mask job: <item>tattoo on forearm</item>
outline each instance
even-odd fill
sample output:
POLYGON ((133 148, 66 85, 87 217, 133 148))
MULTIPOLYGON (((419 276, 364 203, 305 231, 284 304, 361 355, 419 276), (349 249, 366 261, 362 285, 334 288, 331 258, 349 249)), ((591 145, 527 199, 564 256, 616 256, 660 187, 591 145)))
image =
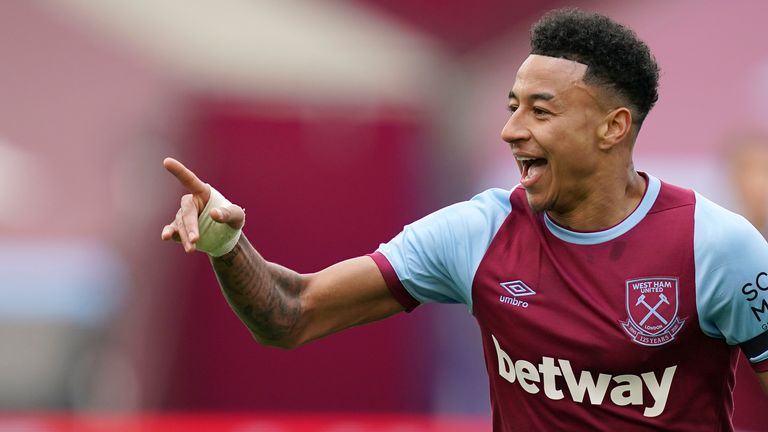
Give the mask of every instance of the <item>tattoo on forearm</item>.
POLYGON ((234 249, 223 256, 213 259, 222 263, 228 267, 232 267, 236 257, 241 253, 242 249, 239 245, 239 240, 234 249))
POLYGON ((279 341, 296 330, 301 312, 301 304, 299 300, 303 285, 300 275, 282 267, 265 261, 242 235, 238 243, 232 251, 220 257, 212 259, 213 266, 225 297, 233 309, 258 339, 265 341, 279 341))

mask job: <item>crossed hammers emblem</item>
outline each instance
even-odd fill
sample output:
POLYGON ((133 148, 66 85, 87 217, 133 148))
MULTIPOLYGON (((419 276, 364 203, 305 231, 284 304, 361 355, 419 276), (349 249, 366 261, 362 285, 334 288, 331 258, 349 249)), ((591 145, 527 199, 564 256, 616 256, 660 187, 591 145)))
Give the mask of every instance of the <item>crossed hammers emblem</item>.
POLYGON ((645 316, 639 323, 641 327, 650 317, 655 315, 665 326, 669 322, 656 311, 663 303, 670 304, 666 296, 662 292, 659 296, 659 300, 655 306, 651 307, 645 300, 645 295, 641 294, 638 299, 636 305, 637 306, 641 304, 645 306, 648 310, 648 312, 645 316))

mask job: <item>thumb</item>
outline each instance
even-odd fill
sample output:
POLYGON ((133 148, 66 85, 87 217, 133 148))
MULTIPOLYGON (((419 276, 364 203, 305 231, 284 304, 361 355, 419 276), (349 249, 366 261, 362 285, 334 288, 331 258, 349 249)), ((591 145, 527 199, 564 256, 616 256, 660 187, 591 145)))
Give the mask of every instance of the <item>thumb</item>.
POLYGON ((217 207, 210 210, 210 217, 216 222, 221 223, 225 223, 234 229, 239 229, 243 227, 245 218, 245 213, 243 208, 233 204, 225 207, 217 207))

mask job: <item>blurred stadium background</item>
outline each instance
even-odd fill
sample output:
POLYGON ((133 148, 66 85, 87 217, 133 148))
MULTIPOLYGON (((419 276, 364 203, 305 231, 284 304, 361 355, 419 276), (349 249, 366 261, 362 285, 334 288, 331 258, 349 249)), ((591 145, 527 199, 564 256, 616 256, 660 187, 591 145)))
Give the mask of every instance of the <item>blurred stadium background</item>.
MULTIPOLYGON (((512 187, 519 174, 499 134, 507 115, 505 101, 517 67, 527 54, 527 28, 546 9, 568 5, 604 12, 631 26, 647 41, 662 67, 661 99, 643 128, 636 153, 636 168, 695 189, 739 211, 724 159, 738 132, 766 127, 768 115, 768 51, 765 6, 759 1, 620 2, 379 0, 226 0, 193 2, 177 0, 13 0, 0 2, 0 375, 0 431, 118 430, 357 431, 488 431, 489 404, 480 343, 473 319, 462 306, 430 306, 288 352, 257 346, 227 307, 204 255, 186 256, 180 247, 159 241, 160 228, 175 214, 181 190, 161 166, 163 156, 175 156, 249 212, 246 234, 267 258, 301 271, 313 271, 343 258, 371 252, 411 220, 491 186, 512 187)), ((766 430, 761 415, 768 407, 749 371, 742 368, 736 399, 736 424, 740 430, 766 430)))

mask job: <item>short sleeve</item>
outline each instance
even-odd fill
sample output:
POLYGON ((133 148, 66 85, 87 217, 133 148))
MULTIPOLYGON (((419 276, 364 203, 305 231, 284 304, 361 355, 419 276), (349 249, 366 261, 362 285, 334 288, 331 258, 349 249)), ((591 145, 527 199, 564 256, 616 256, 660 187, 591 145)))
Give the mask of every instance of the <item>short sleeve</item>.
POLYGON ((696 199, 694 249, 696 264, 697 305, 701 329, 709 336, 723 338, 729 345, 738 345, 749 359, 755 369, 759 371, 768 371, 768 244, 759 232, 744 218, 726 210, 697 194, 696 199))
POLYGON ((421 303, 463 303, 472 311, 472 282, 478 266, 496 233, 510 212, 510 190, 490 189, 466 201, 443 208, 407 226, 389 242, 381 244, 377 251, 371 255, 378 266, 395 298, 409 311, 421 303))

